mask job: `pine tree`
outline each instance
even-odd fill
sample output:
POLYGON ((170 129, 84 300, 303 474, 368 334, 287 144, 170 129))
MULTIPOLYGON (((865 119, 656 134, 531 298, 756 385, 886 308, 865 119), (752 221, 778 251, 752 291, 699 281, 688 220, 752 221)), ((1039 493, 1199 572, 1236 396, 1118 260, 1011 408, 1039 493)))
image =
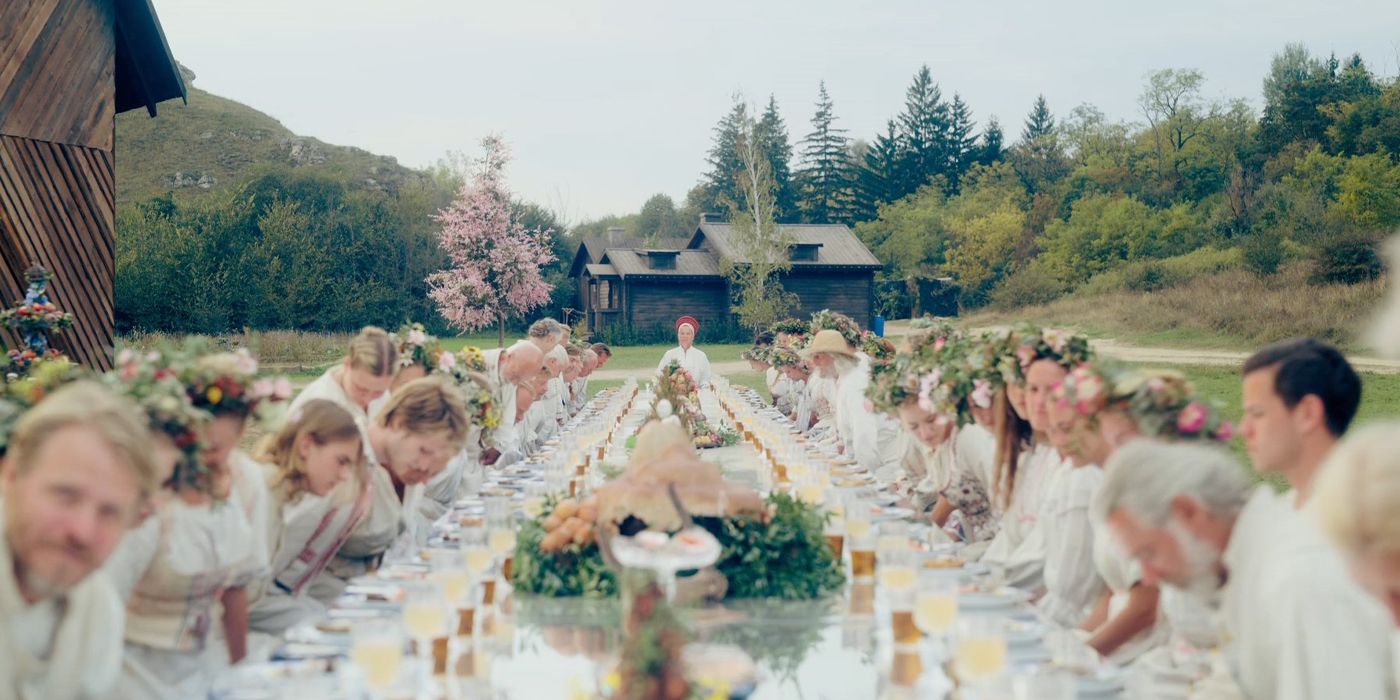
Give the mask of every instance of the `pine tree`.
POLYGON ((700 185, 699 195, 694 202, 702 213, 709 212, 732 216, 736 202, 740 195, 737 183, 737 174, 743 167, 738 148, 744 126, 749 121, 747 104, 736 94, 732 108, 714 128, 712 145, 707 157, 709 168, 700 185))
POLYGON ((977 152, 977 163, 989 165, 1003 158, 1004 151, 1004 135, 996 116, 991 116, 980 137, 977 152))
POLYGON ((858 177, 856 219, 864 221, 876 219, 880 205, 896 200, 903 196, 900 192, 900 158, 901 154, 899 130, 894 120, 888 120, 886 132, 877 136, 866 152, 858 177))
POLYGON ((797 194, 792 179, 791 171, 792 149, 785 124, 777 108, 775 98, 770 94, 770 100, 762 116, 757 122, 755 131, 759 147, 768 162, 775 189, 776 207, 774 219, 780 222, 795 220, 797 211, 797 194))
POLYGON ((812 223, 850 223, 853 212, 853 187, 849 156, 849 139, 845 136, 846 130, 835 127, 834 107, 823 81, 820 85, 816 112, 812 119, 813 131, 802 140, 801 163, 798 175, 800 197, 799 203, 804 221, 812 223))
POLYGON ((900 176, 896 200, 928 184, 935 175, 946 174, 949 157, 949 106, 943 101, 940 88, 933 80, 929 69, 927 65, 920 68, 906 94, 905 112, 899 116, 901 153, 900 158, 900 176))
POLYGON ((1054 120, 1043 94, 1037 97, 1031 112, 1028 116, 1022 134, 1022 141, 1029 143, 1054 132, 1055 126, 1054 120))
POLYGON ((976 161, 977 155, 977 138, 974 133, 975 123, 972 119, 971 110, 956 92, 949 109, 948 146, 948 161, 946 167, 946 174, 950 192, 959 191, 961 178, 976 161))

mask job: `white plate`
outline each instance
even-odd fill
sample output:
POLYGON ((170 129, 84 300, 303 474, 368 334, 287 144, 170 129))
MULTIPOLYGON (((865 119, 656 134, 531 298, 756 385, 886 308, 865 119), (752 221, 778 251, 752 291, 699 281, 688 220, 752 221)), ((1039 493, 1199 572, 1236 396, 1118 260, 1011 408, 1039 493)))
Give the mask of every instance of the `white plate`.
POLYGON ((993 593, 983 592, 959 594, 958 602, 960 609, 982 611, 1010 609, 1029 600, 1029 594, 1021 590, 1010 588, 1005 588, 993 593))
POLYGON ((877 510, 872 508, 870 514, 871 520, 877 522, 912 518, 915 515, 913 509, 894 507, 882 507, 877 510))
POLYGON ((1116 697, 1124 688, 1124 683, 1121 671, 1107 667, 1100 670, 1098 676, 1094 677, 1081 676, 1077 678, 1077 693, 1079 697, 1116 697))

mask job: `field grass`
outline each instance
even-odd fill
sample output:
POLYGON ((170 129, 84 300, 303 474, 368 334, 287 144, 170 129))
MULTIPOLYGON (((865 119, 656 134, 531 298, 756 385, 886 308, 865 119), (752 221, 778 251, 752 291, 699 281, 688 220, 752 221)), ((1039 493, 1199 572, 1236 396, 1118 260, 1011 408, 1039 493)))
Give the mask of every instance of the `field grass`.
MULTIPOLYGON (((725 375, 731 384, 747 386, 754 389, 764 396, 768 397, 765 377, 762 373, 746 371, 747 372, 733 373, 725 375)), ((613 380, 589 380, 589 391, 598 391, 609 388, 620 386, 624 380, 620 379, 613 380)), ((643 379, 639 374, 638 380, 643 379)))
POLYGON ((1048 304, 1028 306, 1002 311, 982 311, 967 315, 963 322, 972 327, 1009 325, 1021 321, 1067 326, 1093 336, 1144 346, 1161 346, 1244 351, 1287 337, 1308 336, 1330 341, 1351 352, 1366 351, 1356 339, 1384 295, 1383 280, 1353 285, 1312 285, 1307 283, 1308 264, 1292 262, 1275 275, 1261 277, 1242 270, 1231 270, 1190 279, 1176 286, 1149 292, 1122 291, 1074 294, 1048 304))

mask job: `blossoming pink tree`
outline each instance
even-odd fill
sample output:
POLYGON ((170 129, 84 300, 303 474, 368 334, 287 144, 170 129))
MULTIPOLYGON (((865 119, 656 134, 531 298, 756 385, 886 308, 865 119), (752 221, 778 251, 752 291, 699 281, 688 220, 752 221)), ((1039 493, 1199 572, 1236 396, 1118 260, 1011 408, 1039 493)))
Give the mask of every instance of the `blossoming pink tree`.
POLYGON ((552 286, 544 281, 540 270, 555 259, 550 246, 551 229, 527 229, 512 216, 511 194, 505 182, 505 167, 509 160, 508 148, 500 136, 490 136, 482 140, 485 155, 477 164, 476 172, 462 187, 454 201, 436 216, 442 227, 438 234, 439 245, 449 258, 449 266, 428 276, 429 295, 450 326, 466 332, 498 324, 500 344, 504 345, 505 321, 511 317, 518 317, 548 302, 552 286))

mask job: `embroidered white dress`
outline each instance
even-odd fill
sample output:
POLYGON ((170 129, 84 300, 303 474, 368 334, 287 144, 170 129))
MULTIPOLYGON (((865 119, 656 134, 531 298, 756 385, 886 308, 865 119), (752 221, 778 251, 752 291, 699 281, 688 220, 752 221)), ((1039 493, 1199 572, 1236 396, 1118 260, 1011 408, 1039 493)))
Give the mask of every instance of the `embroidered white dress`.
POLYGON ((1001 528, 980 561, 1003 568, 1008 584, 1031 591, 1037 592, 1043 589, 1043 572, 1046 555, 1044 534, 1039 526, 1041 506, 1047 483, 1063 466, 1058 454, 1047 446, 1036 446, 1022 453, 1009 507, 1002 517, 1001 528))
POLYGON ((898 422, 886 415, 866 408, 865 389, 870 380, 868 368, 858 367, 841 377, 837 384, 837 418, 838 434, 845 446, 845 454, 884 482, 895 482, 903 473, 903 460, 910 446, 910 439, 898 422))
POLYGON ((1076 628, 1083 623, 1106 587, 1095 563, 1094 531, 1088 507, 1103 480, 1103 472, 1100 467, 1092 465, 1059 470, 1052 478, 1043 501, 1040 522, 1044 534, 1046 553, 1044 568, 1045 595, 1037 605, 1044 616, 1063 627, 1076 628))
POLYGON ((230 587, 247 584, 255 574, 266 570, 267 562, 258 560, 259 533, 247 519, 246 511, 236 487, 225 502, 191 505, 172 495, 146 522, 128 534, 105 568, 120 593, 127 598, 124 662, 116 697, 165 698, 205 697, 216 675, 229 665, 227 647, 213 628, 220 624, 220 596, 230 587))
POLYGON ((662 372, 671 362, 676 362, 690 374, 699 387, 708 386, 711 378, 710 364, 705 353, 693 346, 686 350, 678 346, 667 351, 663 356, 658 366, 658 372, 662 372))
POLYGON ((970 544, 990 541, 1000 529, 1000 518, 993 508, 982 475, 993 458, 994 447, 989 433, 974 424, 959 429, 935 451, 930 451, 920 443, 918 448, 924 464, 924 477, 915 490, 930 509, 939 496, 947 500, 955 510, 947 525, 960 540, 970 544))

